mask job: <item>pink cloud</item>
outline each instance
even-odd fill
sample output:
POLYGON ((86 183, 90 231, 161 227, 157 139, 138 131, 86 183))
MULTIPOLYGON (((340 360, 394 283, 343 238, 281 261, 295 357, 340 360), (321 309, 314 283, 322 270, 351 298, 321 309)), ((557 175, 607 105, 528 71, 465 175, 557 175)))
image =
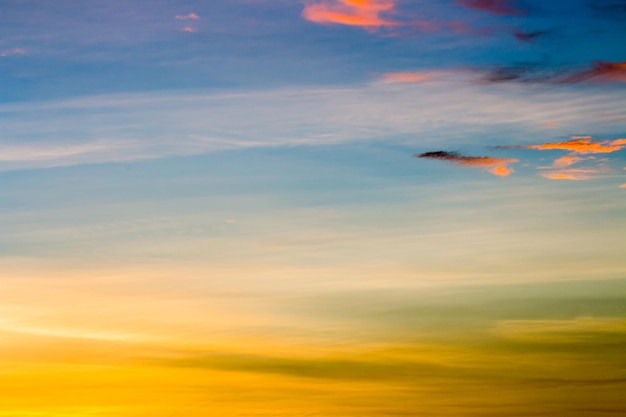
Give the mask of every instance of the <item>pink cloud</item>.
POLYGON ((390 72, 382 74, 381 80, 386 83, 421 83, 431 81, 441 75, 441 73, 436 71, 415 71, 411 72, 390 72))
POLYGON ((423 83, 441 81, 465 81, 470 80, 476 77, 476 72, 468 69, 438 70, 433 70, 408 71, 398 72, 391 72, 383 73, 380 78, 380 81, 391 84, 398 83, 423 83))
POLYGON ((184 27, 180 29, 182 32, 186 32, 190 33, 195 32, 195 29, 192 27, 186 26, 188 27, 184 27))
POLYGON ((179 15, 175 16, 176 19, 181 20, 185 20, 190 19, 194 20, 199 19, 199 17, 195 12, 194 14, 193 12, 186 15, 179 15))

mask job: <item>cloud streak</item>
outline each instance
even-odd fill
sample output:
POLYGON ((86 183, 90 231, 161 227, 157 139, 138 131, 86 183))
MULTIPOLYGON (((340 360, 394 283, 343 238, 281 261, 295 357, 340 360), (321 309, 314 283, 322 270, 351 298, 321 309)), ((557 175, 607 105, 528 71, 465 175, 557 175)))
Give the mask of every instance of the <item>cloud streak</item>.
POLYGON ((179 15, 175 16, 175 19, 180 20, 187 20, 192 19, 190 20, 195 20, 199 19, 199 16, 195 13, 192 12, 186 15, 179 15))
POLYGON ((593 64, 591 69, 573 74, 560 80, 560 82, 567 83, 576 83, 591 80, 599 82, 626 82, 626 62, 613 62, 596 61, 593 64))
MULTIPOLYGON (((415 71, 390 72, 381 74, 381 81, 388 83, 416 83, 434 81, 448 81, 465 82, 477 84, 521 83, 526 84, 553 84, 604 83, 614 83, 626 82, 626 62, 607 62, 599 61, 591 64, 591 70, 575 71, 565 68, 557 69, 547 68, 543 64, 533 63, 525 63, 508 66, 495 67, 490 69, 480 68, 462 67, 442 70, 438 69, 427 69, 415 71)), ((525 40, 530 42, 535 37, 545 32, 536 32, 535 36, 531 33, 525 40)), ((525 34, 516 33, 516 37, 523 41, 525 34)))
POLYGON ((615 62, 597 61, 592 63, 590 69, 581 71, 570 71, 562 69, 555 70, 546 68, 538 64, 521 64, 510 66, 499 67, 484 73, 481 82, 495 83, 506 82, 541 83, 560 84, 595 83, 626 82, 626 62, 615 62))
POLYGON ((6 57, 16 55, 25 55, 26 51, 22 48, 14 48, 12 49, 11 49, 0 51, 0 57, 6 57))
POLYGON ((560 169, 562 170, 544 172, 540 172, 540 175, 545 178, 553 180, 587 180, 591 179, 593 175, 601 172, 600 170, 594 169, 560 169))
POLYGON ((574 136, 572 140, 561 142, 539 144, 525 146, 529 149, 546 150, 564 150, 579 154, 589 154, 610 153, 618 151, 626 147, 626 139, 622 138, 613 140, 595 141, 592 140, 591 136, 574 136))
POLYGON ((505 15, 518 15, 525 14, 525 11, 514 7, 512 0, 456 0, 456 4, 463 7, 487 12, 493 14, 502 16, 505 15))
POLYGON ((485 169, 486 171, 498 176, 509 176, 514 170, 506 165, 518 162, 518 159, 508 158, 497 158, 481 156, 468 156, 462 155, 456 152, 440 151, 433 151, 415 155, 413 157, 421 158, 441 160, 454 163, 456 165, 460 166, 479 167, 485 169))

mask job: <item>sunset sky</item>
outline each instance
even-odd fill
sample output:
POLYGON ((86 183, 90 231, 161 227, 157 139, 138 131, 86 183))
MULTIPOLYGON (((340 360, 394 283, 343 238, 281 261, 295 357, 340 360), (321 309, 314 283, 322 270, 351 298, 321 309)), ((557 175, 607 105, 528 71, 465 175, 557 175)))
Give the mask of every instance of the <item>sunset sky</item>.
POLYGON ((622 0, 183 0, 67 1, 1 0, 0 15, 0 417, 250 417, 305 416, 334 417, 437 417, 626 416, 626 2, 622 0))

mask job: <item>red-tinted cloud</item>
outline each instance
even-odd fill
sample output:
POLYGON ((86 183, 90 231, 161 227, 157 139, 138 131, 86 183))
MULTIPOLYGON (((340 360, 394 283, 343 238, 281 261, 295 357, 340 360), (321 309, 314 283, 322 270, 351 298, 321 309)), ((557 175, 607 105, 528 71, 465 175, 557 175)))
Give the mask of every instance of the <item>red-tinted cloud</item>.
POLYGON ((396 26, 399 23, 380 15, 393 11, 395 4, 394 0, 327 0, 317 3, 310 3, 306 5, 301 15, 309 21, 322 24, 338 24, 371 28, 396 26))
POLYGON ((590 136, 573 136, 571 140, 563 142, 549 143, 534 145, 529 145, 525 147, 529 149, 548 150, 555 150, 553 149, 570 151, 574 153, 584 154, 611 153, 623 149, 626 145, 626 139, 622 139, 599 141, 593 142, 590 136))
POLYGON ((455 152, 439 151, 435 151, 433 152, 428 152, 417 155, 415 157, 441 160, 448 161, 460 166, 480 167, 485 169, 486 171, 498 176, 509 176, 514 170, 506 165, 519 161, 517 159, 509 158, 478 157, 474 156, 466 156, 455 152))
POLYGON ((567 83, 574 83, 592 80, 602 82, 626 82, 626 62, 610 62, 596 61, 590 70, 580 72, 564 78, 560 80, 560 82, 567 83))
POLYGON ((498 15, 517 15, 524 14, 523 10, 515 8, 512 4, 514 2, 507 0, 456 0, 456 4, 467 8, 479 10, 498 15))
POLYGON ((574 71, 566 69, 551 69, 537 63, 524 63, 511 66, 497 67, 490 70, 483 71, 484 75, 480 81, 490 83, 514 82, 533 83, 565 84, 603 82, 626 82, 626 62, 605 62, 600 61, 592 63, 591 69, 583 71, 574 71))

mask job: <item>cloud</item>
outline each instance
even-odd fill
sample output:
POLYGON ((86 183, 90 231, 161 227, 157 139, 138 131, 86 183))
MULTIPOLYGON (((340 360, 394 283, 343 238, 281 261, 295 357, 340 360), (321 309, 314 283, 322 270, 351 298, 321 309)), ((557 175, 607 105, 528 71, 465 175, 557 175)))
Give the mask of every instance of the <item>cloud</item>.
POLYGON ((550 33, 550 31, 544 30, 529 31, 525 32, 520 30, 516 30, 512 33, 514 37, 521 42, 532 43, 538 38, 550 33))
POLYGON ((186 15, 177 15, 175 18, 175 19, 182 20, 192 19, 193 20, 199 19, 199 17, 195 12, 194 14, 193 12, 186 15))
POLYGON ((622 184, 618 187, 621 188, 626 189, 626 183, 622 184))
POLYGON ((15 48, 11 49, 0 51, 0 57, 5 57, 15 55, 25 55, 26 53, 26 51, 22 48, 15 48))
POLYGON ((572 84, 590 82, 626 82, 626 62, 611 62, 597 61, 592 63, 592 68, 588 70, 571 72, 565 69, 554 69, 546 68, 543 64, 535 63, 523 63, 510 66, 504 66, 495 68, 489 71, 485 71, 483 78, 479 81, 491 83, 510 82, 539 83, 564 84, 572 84))
MULTIPOLYGON (((626 147, 626 139, 618 139, 593 142, 590 136, 572 136, 572 140, 568 141, 535 145, 516 145, 495 147, 495 149, 526 149, 549 150, 561 150, 570 151, 570 154, 558 158, 549 166, 539 166, 540 174, 544 178, 556 180, 587 180, 599 174, 607 174, 613 172, 606 164, 608 158, 600 159, 598 167, 573 168, 569 167, 582 161, 595 159, 595 156, 581 157, 576 155, 581 154, 597 154, 614 152, 626 147)), ((474 166, 483 168, 494 175, 507 176, 514 171, 506 165, 520 161, 518 159, 465 156, 455 152, 437 151, 413 155, 419 158, 427 158, 448 161, 461 166, 474 166)))
POLYGON ((498 15, 518 15, 525 14, 525 11, 520 9, 515 8, 512 4, 513 2, 509 0, 456 0, 456 4, 463 7, 473 9, 484 11, 498 15))
POLYGON ((185 32, 191 33, 196 31, 195 30, 193 27, 187 26, 188 27, 184 27, 180 29, 180 31, 185 32))
POLYGON ((507 176, 515 171, 511 168, 507 167, 508 164, 518 162, 518 159, 508 158, 478 157, 474 156, 465 156, 455 152, 441 151, 435 151, 433 152, 428 152, 417 155, 413 155, 418 158, 424 158, 448 161, 460 166, 480 167, 485 169, 486 171, 498 176, 507 176))
POLYGON ((626 145, 626 139, 623 138, 612 140, 599 141, 593 142, 591 136, 573 136, 571 140, 563 142, 549 143, 534 145, 529 145, 525 147, 529 149, 548 150, 563 150, 570 151, 574 153, 583 154, 611 153, 623 149, 626 145))
POLYGON ((626 106, 626 98, 619 90, 578 92, 571 90, 551 89, 529 92, 517 85, 494 89, 468 84, 407 83, 403 84, 377 82, 347 87, 270 89, 246 92, 238 91, 157 92, 138 94, 118 94, 82 97, 46 102, 0 104, 0 129, 3 133, 0 143, 7 152, 2 152, 0 170, 25 169, 201 154, 229 149, 287 146, 313 146, 384 140, 416 147, 444 147, 454 138, 463 138, 463 145, 483 145, 485 135, 496 135, 516 144, 537 133, 539 124, 550 121, 560 122, 553 132, 584 130, 623 131, 624 122, 615 118, 626 106))
POLYGON ((439 70, 427 70, 411 71, 391 72, 383 73, 380 77, 380 81, 387 84, 410 83, 428 83, 444 81, 449 82, 465 82, 474 80, 481 74, 470 68, 461 68, 463 69, 439 70))
MULTIPOLYGON (((394 72, 385 73, 382 78, 382 82, 417 82, 430 81, 434 79, 442 79, 462 81, 478 84, 516 83, 535 84, 560 84, 626 82, 626 62, 594 62, 590 70, 576 71, 560 68, 549 68, 543 63, 521 63, 513 65, 495 67, 490 69, 465 67, 443 70, 434 69, 414 71, 394 72)), ((516 32, 517 38, 526 36, 516 32)), ((540 36, 538 31, 536 36, 540 36)))
POLYGON ((301 16, 309 21, 321 24, 339 24, 343 25, 361 27, 371 31, 379 28, 392 29, 402 28, 410 32, 415 31, 421 32, 450 31, 455 33, 483 35, 491 32, 485 29, 474 29, 459 21, 429 21, 412 18, 408 19, 391 18, 389 15, 395 11, 396 4, 395 0, 324 0, 316 3, 307 2, 301 16))
POLYGON ((317 3, 310 3, 306 5, 301 15, 308 21, 323 24, 338 24, 373 28, 380 27, 391 27, 399 23, 382 17, 381 14, 392 11, 395 6, 394 0, 328 0, 317 3))
POLYGON ((602 82, 626 82, 626 62, 612 62, 596 61, 590 70, 579 72, 564 78, 559 81, 565 83, 576 83, 590 80, 602 82))
POLYGON ((411 72, 390 72, 382 74, 381 81, 385 83, 419 83, 431 81, 440 75, 440 73, 433 71, 415 71, 411 72))
POLYGON ((593 169, 561 169, 563 170, 545 172, 541 172, 540 175, 547 179, 558 180, 586 180, 591 179, 593 175, 602 172, 601 170, 593 169))
POLYGON ((568 155, 564 156, 557 159, 553 162, 552 167, 557 168, 561 168, 569 166, 586 159, 587 158, 582 158, 574 156, 568 155))

